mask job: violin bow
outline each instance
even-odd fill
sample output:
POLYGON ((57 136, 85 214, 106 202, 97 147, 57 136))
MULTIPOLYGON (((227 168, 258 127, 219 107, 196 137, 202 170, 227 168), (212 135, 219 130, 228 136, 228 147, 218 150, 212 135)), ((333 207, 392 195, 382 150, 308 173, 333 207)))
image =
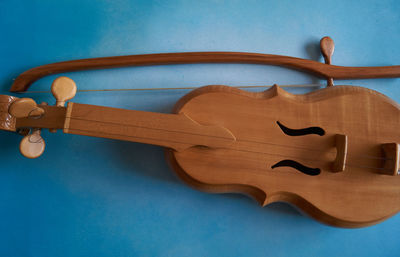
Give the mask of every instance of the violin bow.
MULTIPOLYGON (((67 72, 94 69, 101 69, 134 66, 203 63, 242 63, 257 64, 281 66, 306 72, 327 80, 327 87, 333 86, 333 79, 356 79, 400 77, 400 65, 394 66, 368 67, 348 67, 331 65, 331 60, 334 50, 334 41, 329 37, 323 37, 320 42, 321 51, 324 58, 325 64, 316 61, 286 56, 266 54, 235 52, 197 52, 175 53, 151 54, 107 57, 76 60, 54 63, 36 67, 26 71, 17 77, 10 89, 11 92, 25 92, 37 80, 48 75, 67 72)), ((21 130, 16 128, 16 117, 24 118, 19 121, 33 117, 42 117, 43 113, 47 112, 46 119, 37 119, 41 122, 32 127, 53 128, 52 131, 63 127, 64 121, 58 117, 64 117, 65 109, 53 108, 44 103, 39 105, 30 98, 17 98, 12 96, 0 95, 0 129, 10 131, 18 132, 24 135, 28 134, 29 130, 21 130), (47 124, 47 120, 60 125, 55 128, 47 124)), ((65 102, 73 98, 77 91, 76 84, 70 79, 63 76, 53 82, 51 90, 57 101, 56 106, 64 107, 65 102)), ((32 139, 32 135, 40 138, 40 130, 33 129, 30 137, 24 137, 32 139)), ((104 90, 79 90, 82 91, 111 91, 123 89, 106 89, 104 90)), ((38 157, 44 148, 44 141, 41 150, 35 149, 38 157)), ((239 86, 243 88, 265 87, 267 86, 239 86)), ((25 145, 42 145, 28 141, 25 145)), ((169 89, 193 89, 191 87, 183 88, 166 88, 169 89)), ((130 90, 149 90, 147 89, 126 89, 130 90)), ((32 119, 29 119, 29 124, 32 125, 32 119)), ((315 86, 314 83, 307 86, 315 86)), ((189 122, 184 119, 181 122, 189 122)))
POLYGON ((120 56, 84 59, 60 62, 39 66, 28 70, 19 75, 15 80, 10 89, 11 92, 22 92, 27 91, 33 82, 43 77, 53 74, 76 71, 96 69, 103 69, 134 66, 146 66, 159 65, 182 64, 209 63, 230 63, 255 64, 279 66, 302 71, 327 80, 327 86, 333 86, 333 79, 356 79, 389 78, 400 77, 400 65, 392 66, 368 67, 350 67, 331 65, 331 60, 334 50, 334 41, 329 37, 323 37, 320 42, 321 51, 326 64, 311 60, 279 55, 241 52, 193 52, 171 53, 149 54, 120 56))

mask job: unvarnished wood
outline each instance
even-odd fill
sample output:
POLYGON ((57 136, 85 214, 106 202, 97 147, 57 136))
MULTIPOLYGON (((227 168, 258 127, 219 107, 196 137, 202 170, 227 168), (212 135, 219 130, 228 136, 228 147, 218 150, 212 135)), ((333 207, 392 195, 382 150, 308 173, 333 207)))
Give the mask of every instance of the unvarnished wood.
POLYGON ((100 137, 158 145, 171 148, 177 151, 181 151, 194 146, 201 146, 213 148, 228 148, 236 140, 230 131, 221 126, 215 126, 210 123, 199 124, 185 114, 166 114, 140 111, 128 110, 90 105, 73 103, 69 103, 67 110, 66 119, 63 132, 73 134, 100 137))
POLYGON ((33 159, 38 157, 41 156, 45 149, 45 143, 42 137, 41 136, 41 130, 39 129, 35 129, 32 134, 29 134, 25 136, 24 137, 21 141, 20 146, 20 150, 21 154, 27 158, 33 159))
POLYGON ((194 187, 209 192, 241 192, 252 196, 263 206, 276 201, 285 201, 293 204, 317 220, 332 225, 346 227, 359 227, 377 223, 400 211, 400 176, 395 172, 398 168, 400 109, 399 105, 378 92, 360 87, 342 86, 331 87, 303 95, 292 95, 277 86, 260 93, 252 93, 225 86, 209 86, 192 91, 177 103, 174 114, 163 114, 73 103, 69 103, 67 108, 43 105, 37 106, 44 109, 44 114, 37 119, 30 117, 16 119, 15 128, 62 128, 67 133, 146 143, 167 147, 168 161, 183 180, 194 187), (397 146, 389 148, 388 144, 397 146))
POLYGON ((267 54, 236 52, 186 52, 182 53, 174 53, 152 54, 122 56, 95 58, 67 61, 39 66, 26 71, 17 77, 10 89, 11 92, 17 92, 26 91, 33 82, 47 75, 80 70, 99 69, 133 66, 159 65, 176 64, 205 63, 244 63, 282 66, 303 71, 312 74, 321 78, 346 79, 386 78, 393 77, 400 77, 400 66, 364 67, 348 67, 323 64, 316 61, 286 56, 267 54))
POLYGON ((16 119, 16 118, 12 116, 9 112, 9 108, 12 103, 16 100, 19 98, 17 98, 12 96, 4 95, 0 95, 0 128, 1 130, 12 131, 16 131, 15 125, 16 119))
MULTIPOLYGON (((320 46, 321 52, 323 56, 325 63, 326 64, 330 65, 331 63, 332 56, 334 52, 334 42, 330 37, 326 36, 320 40, 320 46)), ((327 86, 333 86, 333 78, 331 77, 327 79, 327 86)))
POLYGON ((44 113, 39 118, 33 117, 17 118, 15 121, 15 129, 28 128, 36 128, 59 129, 63 129, 66 117, 66 108, 64 107, 49 106, 45 104, 41 104, 37 106, 44 110, 44 113))
POLYGON ((38 106, 34 100, 30 98, 20 98, 12 103, 9 108, 8 111, 13 117, 18 118, 24 118, 29 116, 32 117, 37 117, 43 115, 44 111, 41 107, 38 107, 38 106))
POLYGON ((54 80, 51 87, 51 91, 53 95, 56 99, 56 106, 61 107, 65 105, 66 101, 70 100, 75 96, 77 89, 75 82, 71 79, 67 77, 63 76, 61 76, 54 80))
POLYGON ((384 164, 384 168, 385 168, 382 172, 383 174, 394 175, 392 176, 398 175, 399 170, 400 148, 398 143, 388 143, 383 145, 383 147, 384 155, 386 159, 384 164))
POLYGON ((263 205, 278 201, 290 202, 318 220, 332 225, 346 227, 358 227, 377 223, 391 216, 400 210, 400 177, 381 174, 384 164, 383 143, 399 142, 400 111, 399 106, 388 98, 372 90, 357 87, 343 86, 335 86, 304 95, 292 95, 277 87, 262 93, 251 93, 223 86, 212 86, 192 91, 177 104, 176 112, 187 114, 200 123, 207 122, 226 127, 236 136, 236 142, 228 149, 215 149, 193 148, 180 152, 168 151, 167 156, 172 166, 183 180, 196 188, 210 192, 238 192, 250 194, 263 205), (336 156, 336 134, 347 135, 348 142, 346 166, 344 172, 336 172, 331 168, 336 156), (271 166, 284 159, 292 159, 308 166, 321 168, 321 174, 314 176, 306 175, 291 167, 282 167, 271 169, 271 166), (292 128, 301 128, 317 126, 325 130, 325 135, 287 136, 277 125, 277 120, 292 128), (232 106, 242 107, 232 112, 232 106))

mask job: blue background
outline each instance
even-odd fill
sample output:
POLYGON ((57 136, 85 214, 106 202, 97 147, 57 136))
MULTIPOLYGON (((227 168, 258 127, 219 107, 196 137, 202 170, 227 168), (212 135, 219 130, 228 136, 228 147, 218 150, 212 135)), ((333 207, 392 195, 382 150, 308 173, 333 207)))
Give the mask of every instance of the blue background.
MULTIPOLYGON (((252 200, 244 196, 231 194, 214 195, 196 191, 181 182, 166 165, 161 147, 56 133, 42 132, 48 148, 39 159, 29 160, 22 157, 18 151, 20 136, 0 131, 0 256, 268 256, 400 256, 400 214, 376 226, 359 229, 339 229, 320 224, 298 213, 294 208, 281 203, 261 208, 252 200)), ((146 53, 193 51, 243 51, 281 54, 322 61, 318 45, 320 37, 328 35, 334 39, 336 46, 333 63, 338 65, 359 66, 389 65, 400 64, 400 1, 228 1, 218 0, 189 1, 59 0, 1 0, 0 5, 0 93, 6 95, 14 77, 28 68, 52 62, 81 58, 146 53)), ((80 89, 129 88, 198 86, 210 84, 247 85, 290 84, 324 82, 298 72, 276 67, 253 65, 201 64, 152 67, 143 67, 69 73, 80 89)), ((188 91, 175 91, 77 93, 76 102, 169 113, 176 101, 188 91)), ((380 79, 344 82, 374 88, 400 103, 400 79, 380 79)), ((55 75, 39 80, 30 90, 48 90, 55 75)), ((23 96, 32 96, 38 101, 54 102, 50 94, 31 93, 23 96)), ((291 89, 290 92, 301 93, 311 89, 291 89)))

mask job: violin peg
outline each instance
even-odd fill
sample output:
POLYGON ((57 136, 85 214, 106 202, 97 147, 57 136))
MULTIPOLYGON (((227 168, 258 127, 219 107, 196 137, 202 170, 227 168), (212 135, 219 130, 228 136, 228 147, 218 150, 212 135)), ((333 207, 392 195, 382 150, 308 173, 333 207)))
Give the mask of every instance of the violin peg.
POLYGON ((326 36, 327 37, 323 37, 320 41, 320 46, 322 54, 324 58, 326 64, 331 64, 331 59, 334 52, 334 42, 330 37, 326 36))
MULTIPOLYGON (((322 54, 324 58, 325 64, 329 64, 330 66, 331 62, 332 56, 334 52, 334 42, 330 37, 326 36, 320 40, 320 47, 322 54)), ((328 87, 333 86, 333 78, 327 78, 327 85, 328 87)))
POLYGON ((35 129, 32 133, 27 135, 21 140, 20 147, 20 151, 23 156, 32 159, 37 158, 43 154, 45 147, 45 143, 42 137, 41 138, 41 133, 40 129, 35 129))
POLYGON ((11 104, 8 110, 9 114, 16 118, 36 117, 44 114, 44 109, 40 108, 33 99, 29 98, 22 98, 17 100, 11 104))
POLYGON ((65 104, 65 102, 71 99, 75 96, 77 89, 75 82, 71 79, 67 77, 63 76, 59 77, 53 81, 51 88, 52 93, 53 95, 56 99, 56 106, 63 107, 65 104))

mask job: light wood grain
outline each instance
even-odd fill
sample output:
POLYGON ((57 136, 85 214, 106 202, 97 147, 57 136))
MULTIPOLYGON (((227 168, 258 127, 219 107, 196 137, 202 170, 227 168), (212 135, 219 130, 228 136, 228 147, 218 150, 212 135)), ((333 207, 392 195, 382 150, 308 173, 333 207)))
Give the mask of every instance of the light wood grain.
POLYGON ((400 208, 400 176, 396 175, 399 167, 399 142, 400 108, 398 104, 378 92, 360 87, 344 86, 334 86, 303 95, 292 95, 277 86, 260 93, 253 93, 225 86, 208 86, 193 91, 177 102, 174 114, 163 114, 73 103, 69 103, 67 108, 39 105, 45 112, 39 119, 17 118, 15 128, 62 128, 67 133, 146 143, 167 147, 167 160, 179 176, 188 184, 201 190, 218 193, 237 192, 251 195, 263 206, 278 201, 285 201, 295 205, 309 215, 320 221, 331 225, 345 227, 359 227, 378 223, 398 212, 400 208), (273 168, 277 163, 289 160, 305 167, 280 166, 273 168))
POLYGON ((41 130, 39 129, 34 129, 32 133, 27 135, 21 140, 19 149, 21 153, 24 157, 32 159, 37 158, 42 155, 45 149, 45 143, 42 137, 41 136, 41 130))
POLYGON ((221 126, 215 126, 209 123, 200 124, 194 121, 184 114, 166 114, 122 109, 74 103, 68 103, 66 121, 64 125, 64 132, 66 133, 107 138, 158 145, 171 148, 177 151, 182 151, 194 146, 201 146, 213 148, 228 148, 236 140, 230 131, 221 126))
POLYGON ((12 103, 10 106, 8 111, 13 117, 18 118, 24 118, 29 116, 32 117, 37 117, 43 115, 44 111, 41 107, 38 107, 38 106, 34 100, 30 98, 20 98, 12 103))
POLYGON ((332 225, 346 227, 359 227, 374 224, 391 216, 400 210, 400 176, 385 175, 380 172, 386 167, 383 145, 390 142, 399 142, 400 109, 397 103, 374 91, 358 87, 342 86, 329 87, 306 95, 292 95, 277 87, 261 93, 251 93, 223 86, 212 86, 195 90, 183 98, 176 106, 176 113, 184 113, 201 123, 206 122, 226 127, 236 136, 236 142, 228 149, 215 149, 191 148, 182 152, 167 151, 167 158, 177 173, 184 181, 198 189, 210 192, 239 192, 252 195, 262 206, 277 201, 284 201, 292 203, 311 216, 322 222, 332 225), (336 172, 332 168, 336 155, 336 134, 346 135, 348 140, 346 165, 344 172, 336 172), (276 124, 276 120, 293 128, 300 128, 318 126, 326 131, 326 135, 286 136, 276 124), (271 170, 272 165, 284 159, 292 159, 308 166, 321 168, 321 173, 316 176, 306 175, 291 167, 282 167, 271 170), (232 112, 232 105, 241 107, 232 112))
POLYGON ((332 171, 337 172, 344 171, 345 170, 347 155, 348 141, 348 137, 345 135, 341 135, 337 134, 336 136, 335 134, 336 157, 335 162, 334 160, 332 171))
POLYGON ((51 91, 56 100, 56 106, 60 107, 64 106, 66 101, 71 100, 75 95, 77 91, 77 88, 75 82, 71 79, 67 77, 63 76, 61 76, 54 80, 51 87, 51 91))

